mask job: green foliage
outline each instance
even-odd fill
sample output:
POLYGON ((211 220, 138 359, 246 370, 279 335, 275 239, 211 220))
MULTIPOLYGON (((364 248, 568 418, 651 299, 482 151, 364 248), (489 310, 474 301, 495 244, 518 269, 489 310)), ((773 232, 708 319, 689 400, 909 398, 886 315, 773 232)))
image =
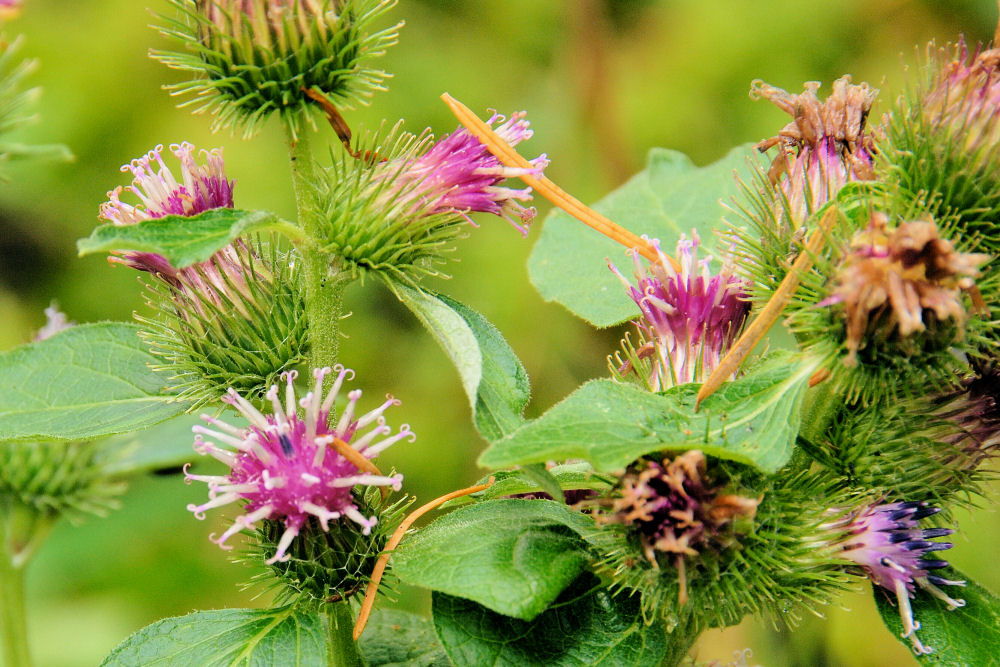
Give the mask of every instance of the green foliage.
POLYGON ((246 137, 252 136, 272 113, 277 113, 295 137, 302 130, 300 117, 316 106, 308 90, 331 105, 350 108, 356 102, 364 103, 378 90, 383 90, 382 81, 389 75, 366 65, 368 59, 381 55, 396 42, 401 24, 375 31, 372 24, 396 2, 383 0, 323 0, 282 12, 269 8, 267 1, 250 4, 254 11, 236 11, 231 15, 215 7, 216 1, 170 0, 177 12, 177 18, 160 15, 160 32, 182 45, 183 52, 153 51, 152 56, 171 68, 194 73, 192 80, 168 86, 173 93, 192 97, 181 106, 194 106, 194 113, 210 112, 214 117, 213 128, 242 128, 246 137), (310 26, 303 33, 300 24, 310 26))
POLYGON ((593 520, 558 503, 546 500, 506 499, 486 502, 461 508, 440 518, 402 543, 392 556, 393 572, 403 582, 475 601, 499 613, 529 621, 542 613, 583 570, 590 556, 580 534, 592 527, 593 520))
MULTIPOLYGON (((37 67, 37 60, 18 60, 18 53, 23 43, 23 38, 19 37, 8 43, 0 35, 0 164, 17 159, 34 158, 44 158, 64 160, 72 160, 72 155, 66 147, 59 145, 29 145, 7 142, 3 136, 33 119, 26 112, 26 107, 33 103, 38 94, 38 89, 24 89, 25 80, 37 67)), ((0 170, 0 182, 6 180, 0 170)))
POLYGON ((696 413, 693 404, 699 385, 683 385, 658 394, 609 380, 590 381, 543 415, 493 445, 483 453, 479 461, 482 466, 497 467, 579 458, 589 461, 597 471, 606 472, 623 468, 641 456, 660 451, 699 449, 707 455, 739 462, 773 473, 786 464, 792 453, 800 419, 799 410, 815 362, 803 361, 789 354, 776 355, 748 375, 727 384, 703 402, 696 413))
POLYGON ((656 667, 667 656, 668 644, 684 642, 684 652, 692 638, 682 631, 668 636, 663 624, 644 624, 636 598, 623 595, 611 596, 592 575, 584 575, 575 581, 547 611, 529 621, 503 616, 472 601, 437 592, 433 596, 433 616, 435 627, 446 651, 456 665, 493 665, 497 667, 557 666, 656 667))
MULTIPOLYGON (((967 580, 965 588, 954 589, 954 595, 961 595, 966 605, 950 611, 946 603, 919 589, 911 604, 914 618, 921 624, 917 634, 924 645, 932 648, 934 652, 916 657, 919 664, 955 667, 975 667, 995 664, 1000 653, 1000 598, 953 569, 938 572, 939 576, 954 580, 967 580)), ((901 637, 903 627, 895 601, 885 589, 875 586, 873 592, 878 611, 890 632, 900 641, 909 647, 910 641, 901 637)))
POLYGON ((209 260, 214 254, 240 237, 250 233, 288 226, 272 213, 265 211, 247 211, 218 207, 190 217, 171 215, 142 221, 132 225, 116 225, 108 222, 95 228, 89 237, 79 240, 77 244, 80 256, 102 252, 130 250, 157 253, 166 258, 174 268, 178 269, 209 260))
POLYGON ((99 323, 73 327, 43 341, 28 344, 0 354, 0 385, 5 388, 3 404, 0 408, 0 439, 89 439, 106 435, 141 430, 183 412, 189 405, 162 391, 163 379, 149 368, 156 361, 139 337, 139 326, 122 323, 99 323))
POLYGON ((326 651, 325 630, 322 619, 316 614, 297 610, 293 605, 264 610, 230 609, 194 612, 185 616, 163 619, 135 633, 112 651, 101 665, 107 667, 161 664, 216 666, 313 665, 325 665, 326 651))
POLYGON ((375 610, 359 642, 359 647, 367 667, 450 667, 451 663, 441 646, 430 621, 414 614, 393 610, 375 610))
POLYGON ((389 281, 389 285, 402 303, 408 307, 427 328, 449 356, 458 371, 473 411, 473 420, 480 433, 489 440, 496 440, 513 431, 523 423, 522 413, 530 397, 530 386, 523 366, 497 329, 478 313, 447 296, 389 281))
POLYGON ((193 457, 193 437, 192 428, 195 424, 204 425, 203 420, 192 415, 182 415, 137 433, 128 433, 109 438, 100 449, 102 469, 107 475, 121 477, 177 467, 191 461, 193 457))
MULTIPOLYGON (((634 233, 659 239, 665 254, 672 255, 674 244, 681 234, 690 235, 693 228, 710 248, 723 212, 722 204, 738 193, 736 177, 748 171, 749 147, 737 147, 716 163, 698 168, 684 154, 664 149, 655 149, 650 152, 646 169, 594 205, 595 209, 634 233)), ((624 261, 624 248, 561 211, 554 211, 547 219, 529 260, 528 268, 532 282, 545 299, 558 302, 575 314, 599 327, 611 326, 636 316, 636 304, 623 293, 621 282, 606 267, 608 259, 619 265, 624 261)))

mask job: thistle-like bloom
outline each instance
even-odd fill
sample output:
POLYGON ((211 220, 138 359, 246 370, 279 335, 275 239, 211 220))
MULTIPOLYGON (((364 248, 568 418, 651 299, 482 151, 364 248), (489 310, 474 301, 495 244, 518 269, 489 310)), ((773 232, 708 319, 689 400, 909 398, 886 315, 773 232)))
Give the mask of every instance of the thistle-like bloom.
POLYGON ((820 305, 842 304, 845 310, 848 356, 844 361, 849 365, 855 364, 857 352, 868 331, 870 323, 877 322, 891 331, 896 328, 900 336, 905 337, 925 329, 925 311, 931 311, 939 322, 951 319, 960 325, 965 321, 966 311, 962 303, 960 291, 974 286, 973 278, 979 274, 978 267, 988 259, 988 255, 956 252, 950 242, 939 237, 937 226, 931 221, 904 222, 894 229, 890 228, 885 214, 875 214, 868 228, 857 233, 851 242, 851 249, 838 270, 834 293, 820 305))
MULTIPOLYGON (((631 251, 634 262, 636 285, 632 285, 613 264, 609 264, 641 311, 642 318, 634 322, 645 342, 635 353, 636 361, 653 360, 646 381, 651 391, 660 391, 680 384, 703 381, 716 367, 745 324, 750 305, 746 298, 746 282, 733 274, 733 267, 727 262, 720 274, 712 275, 709 270, 709 258, 697 260, 698 235, 693 232, 691 241, 681 236, 676 254, 681 270, 676 272, 655 241, 660 260, 646 267, 637 251, 631 251)), ((631 359, 617 365, 616 372, 623 375, 631 371, 639 372, 635 363, 631 359)))
POLYGON ((948 461, 952 468, 976 469, 985 459, 995 456, 1000 445, 1000 370, 994 364, 975 364, 975 375, 964 380, 958 389, 933 399, 935 406, 934 414, 953 424, 955 429, 941 438, 955 447, 954 458, 948 461))
MULTIPOLYGON (((198 164, 194 157, 194 146, 187 142, 170 145, 170 152, 181 161, 180 182, 163 160, 163 146, 159 145, 147 154, 122 167, 122 172, 131 172, 134 178, 132 184, 126 187, 119 186, 108 192, 109 201, 101 205, 99 217, 116 225, 128 225, 169 215, 192 216, 212 209, 233 207, 233 182, 226 177, 221 148, 202 152, 206 164, 198 164), (141 201, 139 205, 127 204, 120 199, 123 189, 135 195, 141 201)), ((128 252, 120 253, 121 257, 111 259, 136 269, 174 278, 176 271, 163 256, 153 253, 128 252)))
POLYGON ((878 91, 863 83, 855 86, 848 75, 834 81, 832 94, 822 103, 816 95, 820 83, 807 81, 804 93, 792 94, 758 80, 753 83, 750 95, 755 99, 764 97, 792 116, 794 120, 787 125, 774 137, 761 142, 756 146, 762 153, 777 145, 778 151, 768 172, 771 183, 777 187, 784 201, 778 202, 775 213, 777 217, 787 214, 796 225, 836 195, 842 186, 850 181, 874 179, 872 164, 872 140, 865 130, 867 118, 878 91))
POLYGON ((875 503, 858 508, 835 521, 821 527, 838 533, 835 543, 836 555, 860 566, 874 583, 894 593, 896 597, 904 630, 902 637, 909 638, 916 654, 931 653, 932 648, 923 645, 915 634, 920 626, 913 616, 910 602, 918 586, 946 603, 949 609, 965 606, 964 600, 952 598, 940 590, 939 586, 963 586, 965 582, 945 579, 930 572, 949 566, 947 561, 925 557, 934 552, 951 548, 951 543, 929 541, 934 538, 950 535, 955 531, 947 528, 919 529, 919 521, 940 511, 924 502, 875 503))
POLYGON ((601 523, 619 523, 634 529, 638 535, 647 558, 655 567, 659 567, 657 555, 663 553, 681 557, 697 555, 699 548, 717 538, 722 528, 738 517, 752 518, 760 501, 735 495, 719 495, 719 489, 710 485, 705 477, 706 459, 700 451, 691 450, 672 459, 666 458, 661 462, 642 460, 632 465, 624 474, 606 504, 611 505, 594 516, 601 523))
MULTIPOLYGON (((526 236, 529 225, 536 213, 534 207, 526 208, 521 202, 531 201, 531 188, 516 189, 500 185, 504 180, 528 174, 539 175, 549 163, 544 154, 531 161, 534 168, 528 169, 506 167, 478 139, 461 126, 451 134, 440 139, 425 153, 402 164, 393 160, 380 166, 383 175, 377 180, 390 179, 392 183, 383 196, 385 202, 404 198, 409 213, 418 211, 425 215, 447 212, 457 213, 474 225, 467 213, 474 212, 492 213, 505 219, 526 236)), ((511 147, 533 136, 525 111, 513 113, 508 119, 494 112, 487 124, 501 123, 494 129, 511 147)))
POLYGON ((293 370, 282 375, 287 384, 284 405, 280 402, 278 385, 272 386, 265 397, 273 403, 273 414, 264 415, 233 389, 223 399, 249 421, 250 426, 243 430, 207 415, 201 416, 212 428, 196 426, 195 450, 213 456, 231 468, 227 475, 218 476, 186 474, 187 481, 200 481, 209 484, 209 502, 187 507, 200 520, 206 510, 245 500, 245 515, 238 516, 231 527, 213 541, 226 550, 227 539, 263 520, 282 521, 285 529, 268 564, 289 559, 287 549, 311 516, 327 532, 331 520, 350 520, 361 526, 367 535, 378 519, 361 515, 352 497, 352 488, 358 485, 400 487, 403 476, 374 474, 369 461, 398 440, 415 437, 406 424, 393 436, 382 415, 387 408, 399 402, 391 397, 372 411, 357 417, 354 409, 362 393, 359 389, 347 393, 348 404, 337 419, 332 408, 346 377, 354 372, 339 366, 315 370, 315 389, 297 401, 293 383, 297 374, 293 370), (322 392, 323 378, 332 372, 338 373, 332 388, 324 399, 322 392), (235 452, 203 439, 207 436, 235 448, 235 452), (304 408, 304 416, 299 416, 298 407, 304 408))

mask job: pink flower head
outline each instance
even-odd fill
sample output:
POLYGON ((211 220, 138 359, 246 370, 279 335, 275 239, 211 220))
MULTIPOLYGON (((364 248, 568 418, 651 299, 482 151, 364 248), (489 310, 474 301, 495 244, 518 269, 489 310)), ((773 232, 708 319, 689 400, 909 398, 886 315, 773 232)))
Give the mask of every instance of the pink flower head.
MULTIPOLYGON (((233 208, 233 181, 227 179, 221 148, 202 152, 206 164, 198 164, 194 157, 194 146, 187 142, 170 145, 170 152, 181 161, 180 183, 162 158, 163 146, 159 145, 147 154, 122 167, 123 172, 130 171, 134 178, 131 186, 119 186, 107 193, 110 200, 101 205, 99 217, 116 225, 128 225, 169 215, 192 216, 214 208, 233 208), (123 202, 120 198, 123 189, 138 197, 141 203, 135 206, 123 202)), ((164 257, 153 253, 126 252, 112 259, 136 269, 169 276, 175 272, 164 257)))
POLYGON ((362 458, 370 460, 400 439, 415 437, 406 424, 393 436, 382 415, 387 408, 399 402, 390 396, 376 409, 357 417, 354 409, 361 396, 361 390, 349 391, 347 405, 338 419, 333 416, 333 406, 345 379, 354 372, 338 366, 316 369, 314 390, 297 401, 293 383, 298 373, 290 370, 281 376, 287 383, 284 406, 280 401, 278 385, 273 385, 266 395, 273 405, 273 414, 264 415, 233 389, 223 399, 251 423, 249 427, 241 429, 207 415, 201 416, 212 428, 196 426, 195 451, 210 455, 229 466, 229 474, 219 476, 195 475, 185 471, 187 481, 200 481, 209 484, 209 502, 188 506, 198 519, 203 519, 205 510, 245 500, 245 511, 221 536, 210 539, 224 549, 229 538, 262 520, 283 521, 285 529, 268 564, 289 559, 287 550, 308 519, 313 516, 326 532, 331 520, 345 519, 357 523, 368 535, 378 518, 363 516, 354 502, 351 491, 356 485, 389 486, 398 491, 402 481, 402 475, 382 476, 364 471, 337 449, 347 445, 362 458), (332 372, 338 373, 333 387, 324 399, 322 392, 323 378, 332 372), (231 451, 207 440, 206 436, 236 449, 231 451), (299 407, 304 408, 304 416, 299 416, 299 407))
POLYGON ((895 593, 904 629, 903 638, 910 638, 914 651, 918 654, 930 653, 932 649, 923 645, 914 633, 921 627, 913 617, 910 601, 918 586, 946 603, 950 609, 964 606, 965 601, 947 596, 938 586, 962 586, 966 582, 949 580, 930 573, 935 570, 949 566, 947 561, 925 557, 934 552, 951 549, 952 543, 930 541, 931 539, 952 534, 953 530, 946 528, 919 529, 918 521, 941 511, 922 501, 914 502, 874 503, 856 509, 833 523, 822 526, 842 534, 837 541, 837 556, 859 565, 874 583, 895 593))
POLYGON ((787 214, 798 224, 836 195, 848 181, 874 179, 872 164, 872 139, 866 132, 867 118, 878 91, 863 83, 859 85, 852 84, 848 75, 834 81, 832 94, 822 103, 816 95, 820 83, 807 81, 804 93, 792 94, 757 80, 753 84, 750 97, 767 99, 792 116, 793 120, 774 137, 761 142, 756 147, 763 152, 777 145, 778 152, 768 172, 769 179, 778 189, 784 200, 778 203, 777 215, 787 214))
MULTIPOLYGON (((456 212, 475 225, 467 213, 474 212, 492 213, 507 220, 525 236, 536 211, 521 204, 532 200, 530 188, 517 189, 499 185, 506 179, 528 174, 539 175, 549 163, 544 155, 532 160, 532 169, 506 167, 473 135, 462 126, 436 142, 426 153, 403 164, 389 162, 383 166, 385 177, 394 179, 390 192, 393 199, 400 196, 413 201, 413 208, 427 213, 456 212)), ((507 119, 495 112, 487 123, 491 126, 499 121, 496 133, 512 146, 530 138, 532 133, 524 111, 514 113, 507 119)))
POLYGON ((639 352, 640 358, 653 357, 652 375, 647 381, 651 391, 659 391, 680 384, 703 381, 714 369, 736 338, 745 323, 751 305, 746 299, 746 283, 732 273, 732 265, 726 264, 720 274, 712 275, 709 270, 709 258, 697 260, 698 235, 693 232, 691 241, 682 236, 677 245, 676 256, 682 269, 676 271, 660 249, 658 241, 653 242, 661 259, 645 267, 638 251, 630 251, 634 261, 636 284, 631 284, 614 264, 609 264, 641 311, 642 318, 634 322, 648 342, 639 352))
POLYGON ((22 4, 22 0, 0 0, 0 20, 8 16, 15 16, 19 11, 22 4))

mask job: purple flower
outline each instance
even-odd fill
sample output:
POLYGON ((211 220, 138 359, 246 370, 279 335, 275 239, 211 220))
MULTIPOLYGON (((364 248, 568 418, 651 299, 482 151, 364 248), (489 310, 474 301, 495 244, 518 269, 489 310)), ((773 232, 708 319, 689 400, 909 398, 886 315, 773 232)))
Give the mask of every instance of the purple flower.
MULTIPOLYGON (((123 172, 130 171, 135 179, 128 187, 119 186, 108 193, 109 200, 100 207, 100 217, 116 225, 128 225, 169 215, 192 216, 214 208, 233 208, 233 181, 227 179, 221 148, 202 152, 206 164, 198 164, 194 158, 194 145, 185 143, 170 145, 170 151, 181 161, 180 183, 162 159, 163 146, 159 145, 147 154, 122 167, 123 172), (141 203, 134 206, 120 200, 123 189, 137 196, 141 203)), ((171 277, 177 273, 166 259, 155 253, 125 252, 111 259, 136 269, 171 277)))
POLYGON ((955 531, 948 528, 918 528, 918 521, 941 511, 922 501, 913 502, 875 503, 858 508, 823 528, 842 533, 835 543, 838 550, 836 555, 860 566, 875 584, 895 593, 904 630, 902 637, 909 638, 916 654, 931 653, 932 648, 923 645, 914 633, 921 627, 913 617, 910 601, 918 586, 946 603, 950 610, 965 605, 962 599, 953 599, 940 590, 939 586, 962 586, 966 582, 949 580, 930 573, 948 566, 948 561, 925 557, 935 552, 951 548, 951 543, 929 541, 934 538, 950 535, 955 531))
POLYGON ((287 384, 284 405, 280 402, 278 385, 273 385, 265 396, 273 403, 273 414, 264 415, 232 388, 223 399, 251 423, 248 428, 240 429, 208 415, 201 416, 212 428, 196 426, 195 450, 214 457, 230 467, 229 474, 218 476, 186 474, 187 481, 202 481, 209 485, 209 502, 188 506, 198 519, 203 519, 205 510, 245 500, 245 512, 219 537, 210 539, 225 549, 230 537, 262 520, 283 521, 285 529, 268 564, 289 559, 287 549, 310 517, 314 517, 325 531, 331 520, 346 519, 359 524, 367 535, 378 519, 362 515, 353 501, 351 490, 358 485, 390 486, 398 491, 402 475, 385 476, 366 472, 338 450, 347 446, 362 459, 370 460, 400 439, 415 437, 406 424, 393 436, 382 415, 387 408, 399 403, 390 396, 377 408, 361 416, 355 416, 355 407, 363 392, 356 390, 347 393, 348 404, 337 419, 331 410, 345 379, 354 372, 339 366, 332 370, 328 367, 315 370, 315 389, 297 401, 293 384, 298 373, 292 370, 281 375, 287 384), (322 392, 323 378, 332 371, 338 373, 333 387, 324 399, 322 392), (233 447, 235 452, 205 440, 205 436, 233 447), (304 417, 298 414, 298 406, 305 408, 304 417))
MULTIPOLYGON (((456 212, 475 226, 468 214, 472 212, 492 213, 507 220, 525 236, 536 211, 521 204, 532 200, 530 188, 516 189, 500 185, 504 180, 528 174, 539 175, 549 162, 544 155, 532 160, 532 169, 513 168, 503 165, 482 142, 462 127, 438 141, 424 154, 406 162, 392 161, 383 164, 381 178, 393 181, 385 198, 391 202, 403 198, 411 213, 420 212, 427 215, 445 212, 456 212)), ((501 123, 495 130, 511 147, 531 137, 530 125, 524 111, 513 113, 508 120, 495 112, 488 122, 491 126, 497 122, 501 123)))
MULTIPOLYGON (((720 274, 712 275, 709 270, 709 258, 697 260, 698 235, 693 232, 691 241, 681 236, 676 255, 682 270, 676 272, 654 239, 660 261, 645 267, 637 251, 630 251, 634 261, 636 285, 632 285, 612 263, 608 265, 622 282, 642 313, 642 318, 634 322, 646 342, 637 352, 640 359, 652 358, 653 362, 647 382, 653 392, 689 382, 701 382, 713 371, 744 325, 750 306, 746 298, 746 283, 733 274, 732 266, 727 263, 720 274)), ((627 364, 618 370, 624 373, 634 369, 627 364)))
POLYGON ((792 94, 758 80, 752 84, 751 97, 768 99, 795 119, 774 137, 760 142, 756 147, 763 152, 777 145, 778 152, 768 172, 769 181, 778 188, 781 198, 776 207, 775 215, 779 217, 787 213, 797 225, 837 194, 841 187, 849 181, 874 179, 872 164, 872 139, 865 131, 867 118, 878 91, 865 84, 853 85, 848 75, 834 81, 832 94, 822 102, 817 98, 818 82, 806 82, 804 93, 792 94))

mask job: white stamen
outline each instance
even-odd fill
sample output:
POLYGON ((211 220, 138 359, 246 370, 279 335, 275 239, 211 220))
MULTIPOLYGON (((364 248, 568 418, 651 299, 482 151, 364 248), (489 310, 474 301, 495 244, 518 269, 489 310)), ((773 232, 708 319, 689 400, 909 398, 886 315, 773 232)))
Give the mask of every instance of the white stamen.
POLYGON ((276 553, 271 558, 266 560, 265 563, 270 565, 276 562, 284 562, 290 559, 290 555, 285 552, 299 532, 297 528, 288 527, 283 533, 277 546, 276 553))

